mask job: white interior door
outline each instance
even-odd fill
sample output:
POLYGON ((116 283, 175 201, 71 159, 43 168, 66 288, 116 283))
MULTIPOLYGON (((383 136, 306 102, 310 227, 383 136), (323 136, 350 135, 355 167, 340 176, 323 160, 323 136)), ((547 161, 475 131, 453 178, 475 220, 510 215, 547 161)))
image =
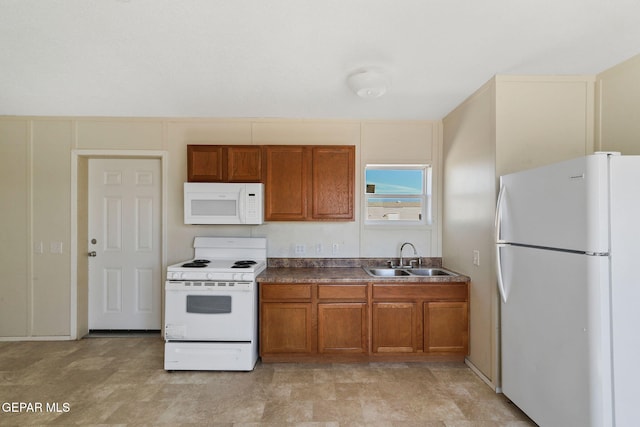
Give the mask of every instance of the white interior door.
POLYGON ((90 159, 89 164, 89 240, 88 244, 89 264, 89 329, 161 329, 161 163, 159 159, 90 159))

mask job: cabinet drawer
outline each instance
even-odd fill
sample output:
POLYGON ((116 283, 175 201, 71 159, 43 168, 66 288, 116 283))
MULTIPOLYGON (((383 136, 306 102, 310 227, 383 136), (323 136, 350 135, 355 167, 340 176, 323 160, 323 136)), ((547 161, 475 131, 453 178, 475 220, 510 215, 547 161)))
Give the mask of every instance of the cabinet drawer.
POLYGON ((311 300, 311 284, 262 284, 260 290, 262 300, 311 300))
POLYGON ((357 299, 366 301, 367 297, 367 284, 357 285, 324 285, 320 284, 318 287, 318 299, 357 299))
POLYGON ((404 299, 408 298, 415 299, 444 300, 467 300, 467 285, 463 283, 445 283, 441 284, 420 284, 416 285, 402 284, 373 284, 373 299, 404 299))

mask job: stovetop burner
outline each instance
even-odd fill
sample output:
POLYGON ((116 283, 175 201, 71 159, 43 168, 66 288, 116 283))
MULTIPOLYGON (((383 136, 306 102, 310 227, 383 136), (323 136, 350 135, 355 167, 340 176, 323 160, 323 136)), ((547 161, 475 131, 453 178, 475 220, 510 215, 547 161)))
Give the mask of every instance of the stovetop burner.
POLYGON ((183 264, 182 263, 182 267, 189 268, 202 268, 207 267, 207 263, 192 261, 194 262, 190 262, 183 264))
MULTIPOLYGON (((204 259, 196 259, 185 263, 181 265, 181 267, 188 268, 203 268, 208 267, 212 260, 204 259)), ((252 266, 257 264, 257 262, 253 260, 237 260, 239 261, 234 261, 230 268, 251 268, 252 266)))
POLYGON ((240 261, 236 261, 231 267, 232 268, 251 268, 251 266, 256 264, 256 261, 250 260, 238 260, 240 261))
POLYGON ((186 259, 167 267, 167 281, 173 283, 193 281, 248 281, 255 280, 256 276, 266 268, 266 238, 230 238, 196 237, 194 241, 194 253, 192 259, 186 259))

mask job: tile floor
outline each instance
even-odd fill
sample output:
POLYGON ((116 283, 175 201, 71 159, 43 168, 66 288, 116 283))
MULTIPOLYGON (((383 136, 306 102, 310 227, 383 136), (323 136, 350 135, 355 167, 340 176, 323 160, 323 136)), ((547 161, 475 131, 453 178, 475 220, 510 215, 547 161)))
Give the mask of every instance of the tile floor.
POLYGON ((164 372, 163 367, 163 341, 156 337, 91 338, 70 342, 0 342, 0 425, 162 425, 265 426, 435 426, 445 427, 536 426, 527 417, 501 395, 497 395, 463 364, 420 363, 416 364, 259 364, 253 372, 164 372))

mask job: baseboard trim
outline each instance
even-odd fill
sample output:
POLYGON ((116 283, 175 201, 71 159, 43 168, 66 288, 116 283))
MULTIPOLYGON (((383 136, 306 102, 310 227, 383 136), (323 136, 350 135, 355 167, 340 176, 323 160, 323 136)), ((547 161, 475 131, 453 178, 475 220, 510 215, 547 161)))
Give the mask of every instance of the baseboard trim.
POLYGON ((484 374, 467 358, 465 358, 465 364, 484 382, 493 390, 497 393, 501 393, 501 389, 494 384, 491 379, 490 379, 484 374))
POLYGON ((22 336, 18 337, 0 337, 0 342, 8 342, 29 341, 68 341, 75 340, 70 336, 22 336))

